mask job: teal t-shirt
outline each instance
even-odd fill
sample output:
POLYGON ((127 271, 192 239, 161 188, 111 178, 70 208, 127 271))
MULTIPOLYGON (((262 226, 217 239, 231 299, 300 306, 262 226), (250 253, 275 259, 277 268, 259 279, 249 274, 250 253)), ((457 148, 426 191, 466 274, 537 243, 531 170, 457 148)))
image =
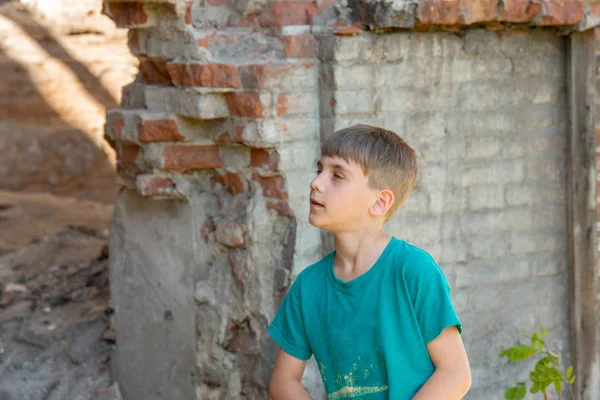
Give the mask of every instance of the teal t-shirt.
POLYGON ((287 353, 304 361, 315 355, 329 399, 349 398, 370 400, 385 399, 410 400, 434 372, 434 366, 425 345, 437 337, 445 327, 454 326, 462 333, 462 326, 451 302, 450 289, 442 270, 427 252, 396 238, 392 238, 377 261, 367 272, 348 282, 338 279, 333 271, 334 252, 302 271, 292 285, 268 329, 275 342, 287 353))

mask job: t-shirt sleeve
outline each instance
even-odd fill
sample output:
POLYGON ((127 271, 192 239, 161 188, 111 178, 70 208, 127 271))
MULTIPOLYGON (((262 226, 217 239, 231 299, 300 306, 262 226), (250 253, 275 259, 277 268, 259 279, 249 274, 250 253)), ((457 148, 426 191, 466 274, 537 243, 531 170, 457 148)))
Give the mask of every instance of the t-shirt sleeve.
POLYGON ((306 334, 302 312, 300 297, 300 284, 299 279, 295 280, 280 306, 273 320, 268 328, 268 332, 281 349, 292 356, 302 360, 307 360, 311 357, 312 353, 306 334))
POLYGON ((451 326, 457 326, 459 333, 462 334, 462 325, 456 313, 451 300, 450 289, 449 285, 441 269, 436 264, 434 272, 423 280, 418 286, 416 290, 413 294, 413 303, 425 344, 438 337, 442 330, 451 326))

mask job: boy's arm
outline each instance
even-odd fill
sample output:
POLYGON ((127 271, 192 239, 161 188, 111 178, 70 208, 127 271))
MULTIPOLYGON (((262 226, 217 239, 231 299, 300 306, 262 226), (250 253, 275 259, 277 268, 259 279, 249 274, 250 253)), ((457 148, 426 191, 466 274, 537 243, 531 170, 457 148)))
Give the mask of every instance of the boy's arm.
POLYGON ((273 400, 312 400, 310 396, 303 387, 301 383, 302 378, 306 365, 306 361, 294 357, 279 348, 269 386, 269 394, 273 400))
POLYGON ((469 363, 465 348, 460 335, 455 325, 444 329, 439 336, 427 344, 427 349, 432 360, 435 366, 435 371, 413 398, 413 400, 457 400, 462 398, 467 392, 471 385, 471 376, 469 363))

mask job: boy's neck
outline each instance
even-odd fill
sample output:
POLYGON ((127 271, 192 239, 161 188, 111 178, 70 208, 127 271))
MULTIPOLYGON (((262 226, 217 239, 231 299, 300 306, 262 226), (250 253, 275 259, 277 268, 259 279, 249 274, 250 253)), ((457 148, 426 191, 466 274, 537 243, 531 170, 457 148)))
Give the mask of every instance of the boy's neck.
POLYGON ((392 237, 380 230, 376 232, 355 233, 340 233, 334 234, 336 253, 334 263, 334 270, 338 278, 345 281, 353 279, 361 275, 370 269, 380 256, 392 237))

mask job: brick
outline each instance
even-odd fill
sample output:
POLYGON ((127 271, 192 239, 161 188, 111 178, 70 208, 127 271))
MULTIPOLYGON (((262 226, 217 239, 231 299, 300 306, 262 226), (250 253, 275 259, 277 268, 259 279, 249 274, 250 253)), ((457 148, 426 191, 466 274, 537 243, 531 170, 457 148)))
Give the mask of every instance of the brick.
POLYGON ((248 92, 243 92, 227 93, 227 100, 229 107, 230 113, 232 116, 252 118, 264 118, 272 116, 271 105, 271 93, 252 92, 246 91, 248 92))
POLYGON ((525 166, 523 161, 519 160, 509 160, 505 161, 490 162, 480 165, 475 165, 466 167, 462 178, 463 185, 467 186, 483 184, 500 184, 510 182, 517 182, 522 181, 525 175, 525 166))
POLYGON ((519 23, 531 21, 538 13, 541 7, 541 3, 530 0, 504 0, 500 2, 500 8, 497 19, 499 21, 506 22, 519 23))
POLYGON ((504 207, 504 190, 502 186, 494 185, 479 185, 468 188, 468 202, 470 210, 475 211, 490 209, 498 209, 504 207))
MULTIPOLYGON (((364 60, 368 60, 372 57, 373 51, 373 37, 370 35, 356 35, 354 36, 328 36, 321 39, 319 45, 319 57, 323 60, 343 61, 364 60)), ((400 35, 402 34, 396 34, 393 36, 400 35)))
POLYGON ((566 297, 567 285, 558 277, 553 278, 546 278, 501 284, 488 287, 475 288, 471 293, 471 303, 474 310, 485 310, 488 312, 499 312, 511 306, 521 305, 526 307, 532 304, 552 304, 558 307, 561 303, 561 299, 566 297))
POLYGON ((269 169, 274 171, 278 169, 280 159, 279 154, 276 150, 268 150, 262 149, 252 148, 250 154, 250 167, 261 167, 269 169))
POLYGON ((494 210, 466 213, 460 216, 450 214, 445 216, 444 226, 449 230, 445 234, 450 238, 457 238, 455 226, 461 226, 461 230, 460 235, 473 236, 481 235, 481 232, 494 232, 495 234, 503 232, 524 232, 531 231, 533 224, 533 215, 530 209, 514 208, 515 209, 494 210))
MULTIPOLYGON (((410 136, 418 132, 419 137, 425 139, 419 143, 426 146, 432 142, 429 139, 443 139, 446 135, 445 127, 446 121, 446 112, 440 111, 426 111, 411 113, 406 119, 406 131, 410 136)), ((448 150, 452 148, 453 144, 447 144, 446 154, 449 155, 452 153, 448 150)), ((427 156, 426 151, 421 151, 422 156, 427 156)), ((464 149, 462 155, 464 154, 464 149)))
POLYGON ((566 204, 566 189, 561 184, 555 183, 536 183, 527 185, 519 184, 511 184, 506 186, 506 201, 509 206, 534 205, 545 203, 550 204, 566 204))
POLYGON ((496 17, 499 0, 461 0, 461 10, 459 22, 462 24, 468 25, 476 23, 487 22, 493 21, 496 17))
POLYGON ((230 221, 219 221, 216 226, 216 237, 217 241, 229 247, 240 248, 246 248, 246 228, 241 224, 230 221))
POLYGON ((121 108, 126 109, 141 109, 145 108, 144 85, 138 81, 135 81, 127 85, 122 88, 121 103, 121 108))
POLYGON ((141 195, 147 197, 159 197, 171 194, 172 190, 175 188, 175 184, 173 180, 167 177, 158 176, 146 174, 142 174, 137 176, 136 180, 136 184, 141 195))
POLYGON ((140 142, 167 141, 178 141, 186 139, 180 132, 177 123, 173 120, 167 119, 165 120, 144 120, 138 127, 138 138, 140 142))
POLYGON ((343 90, 338 90, 323 94, 324 101, 321 102, 322 109, 320 114, 323 116, 346 115, 355 114, 370 114, 374 112, 375 108, 374 93, 371 91, 363 90, 359 91, 343 90))
POLYGON ((140 33, 136 30, 131 30, 129 31, 128 32, 128 45, 131 52, 135 55, 140 56, 145 55, 144 53, 143 55, 140 49, 139 34, 140 33))
POLYGON ((337 22, 332 25, 334 29, 333 34, 337 36, 347 36, 356 35, 362 32, 361 24, 357 23, 351 25, 347 23, 342 21, 337 22))
POLYGON ((440 85, 435 92, 430 88, 420 89, 402 88, 387 90, 382 88, 379 98, 379 111, 390 112, 392 116, 396 115, 401 110, 404 112, 419 112, 423 110, 429 110, 429 112, 440 111, 438 112, 446 111, 450 105, 457 101, 450 96, 457 91, 450 85, 440 85))
POLYGON ((496 258, 504 258, 509 252, 509 245, 507 237, 500 237, 495 235, 493 236, 475 236, 468 241, 468 255, 469 259, 484 259, 488 260, 496 258))
MULTIPOLYGON (((317 161, 320 153, 320 145, 318 140, 308 140, 304 141, 297 141, 284 143, 277 147, 281 158, 280 169, 287 172, 292 171, 309 171, 312 175, 315 170, 317 161)), ((307 185, 304 187, 308 188, 310 186, 307 185)))
POLYGON ((521 80, 513 80, 512 84, 499 85, 499 82, 487 81, 489 82, 469 82, 461 83, 458 90, 455 94, 457 98, 457 106, 462 110, 490 110, 494 109, 514 106, 518 104, 528 105, 531 104, 550 104, 556 101, 561 93, 558 87, 554 84, 554 80, 543 78, 536 80, 530 78, 521 80))
POLYGON ((259 183, 262 188, 262 192, 264 197, 269 198, 274 198, 282 200, 288 200, 288 194, 285 188, 285 178, 279 175, 273 176, 261 176, 253 172, 253 179, 259 183))
POLYGON ((542 5, 540 13, 538 17, 538 24, 543 25, 569 25, 576 24, 582 21, 584 17, 584 2, 580 0, 567 0, 563 1, 547 0, 542 0, 542 5))
POLYGON ((525 254, 537 253, 545 251, 556 251, 561 250, 566 251, 566 239, 563 233, 557 233, 553 232, 549 233, 541 232, 543 233, 528 233, 514 234, 510 236, 510 253, 519 256, 525 254))
POLYGON ((274 64, 253 64, 241 67, 239 71, 243 87, 251 89, 274 88, 291 88, 307 90, 313 90, 317 88, 318 84, 318 77, 316 64, 312 62, 310 63, 296 63, 274 64))
POLYGON ((307 1, 275 1, 271 3, 269 10, 263 11, 263 15, 261 15, 260 24, 263 26, 273 26, 296 25, 304 25, 308 24, 308 9, 310 5, 307 1))
POLYGON ((456 288, 466 288, 493 283, 512 282, 517 280, 521 280, 529 276, 529 268, 527 260, 517 258, 504 261, 501 268, 494 262, 484 261, 476 263, 470 263, 466 265, 458 265, 455 267, 456 275, 456 288))
POLYGON ((223 162, 227 167, 235 169, 244 169, 248 167, 250 163, 250 149, 246 146, 222 146, 220 149, 220 155, 223 162))
POLYGON ((179 86, 195 86, 204 87, 227 88, 240 88, 241 85, 236 65, 226 64, 209 64, 187 63, 167 63, 166 68, 174 85, 179 86))
POLYGON ((222 93, 207 93, 201 94, 194 91, 177 88, 167 88, 152 86, 146 86, 144 95, 147 109, 154 111, 159 111, 163 113, 175 113, 184 116, 202 120, 208 120, 224 118, 230 116, 226 96, 222 93))
MULTIPOLYGON (((392 34, 384 34, 378 35, 373 38, 373 59, 391 62, 397 62, 409 59, 413 54, 413 50, 416 45, 418 45, 411 34, 397 33, 392 34)), ((349 54, 353 54, 352 50, 349 54)))
POLYGON ((235 137, 235 139, 252 147, 268 147, 285 142, 310 140, 318 138, 319 128, 317 120, 311 119, 281 119, 277 120, 269 119, 260 119, 241 125, 236 125, 233 133, 230 133, 230 137, 235 137))
POLYGON ((302 34, 300 35, 294 35, 284 36, 282 39, 284 46, 284 53, 286 57, 291 58, 314 58, 316 54, 316 43, 312 35, 308 34, 302 34))
POLYGON ((218 146, 214 145, 168 145, 163 147, 162 152, 164 159, 162 164, 163 168, 170 169, 197 169, 223 167, 224 164, 221 158, 218 146))
POLYGON ((565 166, 566 161, 563 155, 559 156, 538 158, 531 158, 526 160, 526 168, 527 172, 526 177, 528 181, 548 181, 561 182, 565 178, 566 172, 565 166))
POLYGON ((419 12, 418 21, 423 24, 448 25, 454 25, 458 23, 460 19, 460 2, 455 0, 419 0, 419 12))
POLYGON ((473 137, 466 141, 465 146, 465 151, 464 155, 466 160, 489 159, 498 155, 503 147, 503 143, 498 137, 473 137))
POLYGON ((211 185, 213 189, 218 185, 222 185, 230 194, 234 195, 242 193, 247 190, 247 184, 245 180, 241 177, 239 173, 230 173, 225 175, 213 175, 211 178, 211 185))
POLYGON ((105 127, 105 131, 108 136, 112 138, 117 139, 122 136, 122 131, 124 126, 125 120, 123 115, 119 113, 119 115, 109 115, 108 120, 105 127))
POLYGON ((121 146, 121 150, 118 158, 121 165, 134 165, 140 151, 140 147, 134 144, 122 143, 121 146))
MULTIPOLYGON (((546 203, 541 203, 532 208, 532 222, 534 230, 555 232, 560 231, 565 231, 567 228, 567 210, 565 202, 561 203, 560 201, 550 201, 546 203)), ((557 197, 563 196, 566 191, 565 186, 559 190, 557 197)))
POLYGON ((240 125, 235 125, 227 131, 221 133, 215 137, 214 141, 218 144, 223 144, 227 145, 234 144, 244 144, 243 135, 244 130, 246 126, 240 125))
POLYGON ((260 27, 261 19, 262 14, 257 12, 246 15, 231 15, 227 20, 226 27, 235 27, 237 28, 242 27, 246 28, 257 29, 260 27))
POLYGON ((163 86, 172 86, 172 81, 165 61, 161 60, 146 59, 140 62, 139 71, 142 83, 149 84, 155 84, 163 86))
POLYGON ((230 34, 221 34, 209 35, 199 38, 196 42, 198 46, 203 47, 210 50, 215 49, 219 49, 231 47, 250 36, 245 33, 240 34, 236 33, 232 33, 230 34))
MULTIPOLYGON (((432 86, 436 81, 440 83, 440 69, 444 65, 441 63, 428 63, 425 65, 420 65, 416 63, 408 63, 400 65, 392 64, 384 64, 376 65, 374 69, 375 75, 375 85, 379 88, 403 88, 407 87, 418 88, 423 88, 432 86)), ((463 73, 471 73, 467 68, 463 68, 463 73)), ((452 82, 456 84, 457 80, 452 82)))
POLYGON ((148 21, 148 16, 144 10, 143 3, 141 2, 109 2, 109 11, 112 18, 118 27, 125 28, 131 28, 145 25, 148 21))
POLYGON ((317 93, 318 92, 291 92, 289 93, 281 93, 277 96, 276 103, 276 110, 277 116, 308 114, 317 115, 319 99, 317 93))
POLYGON ((266 142, 271 143, 279 143, 293 141, 301 141, 309 139, 314 139, 318 137, 318 126, 317 121, 310 119, 303 119, 269 120, 268 119, 258 121, 258 129, 260 137, 266 142))
POLYGON ((324 84, 329 88, 334 89, 355 89, 365 88, 372 89, 374 85, 374 69, 372 65, 354 65, 350 66, 336 65, 328 66, 324 65, 322 71, 324 84))

